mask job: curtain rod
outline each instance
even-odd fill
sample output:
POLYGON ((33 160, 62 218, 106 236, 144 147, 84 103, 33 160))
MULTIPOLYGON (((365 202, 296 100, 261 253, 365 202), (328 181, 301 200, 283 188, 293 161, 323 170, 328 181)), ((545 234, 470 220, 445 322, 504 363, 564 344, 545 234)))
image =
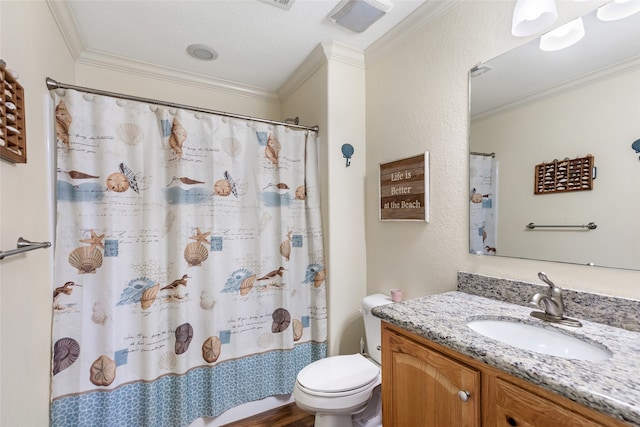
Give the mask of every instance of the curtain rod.
POLYGON ((295 124, 291 124, 284 121, 277 121, 264 119, 231 113, 194 107, 180 104, 171 103, 163 101, 112 92, 60 83, 47 76, 46 83, 48 90, 61 89, 70 89, 82 92, 119 98, 122 99, 136 101, 164 106, 217 115, 245 120, 249 120, 276 125, 282 125, 291 128, 308 130, 319 133, 319 125, 311 126, 311 127, 295 124))

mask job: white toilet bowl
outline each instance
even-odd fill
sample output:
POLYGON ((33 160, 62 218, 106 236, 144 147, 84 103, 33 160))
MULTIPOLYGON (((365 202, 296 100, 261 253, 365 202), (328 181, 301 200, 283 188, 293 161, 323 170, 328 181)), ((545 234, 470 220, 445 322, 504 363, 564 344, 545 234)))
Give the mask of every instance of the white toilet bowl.
POLYGON ((373 294, 363 298, 361 312, 363 316, 368 354, 372 359, 366 358, 360 354, 333 356, 314 362, 302 369, 298 374, 293 394, 297 406, 306 411, 315 414, 315 427, 382 427, 381 395, 380 391, 381 379, 381 353, 380 349, 381 339, 381 320, 372 314, 372 308, 392 303, 389 296, 382 294, 373 294))
POLYGON ((302 369, 298 374, 293 393, 294 400, 299 407, 307 412, 316 413, 315 427, 353 427, 352 416, 365 410, 371 399, 374 389, 381 384, 381 374, 380 367, 372 361, 359 354, 330 357, 316 361, 302 369))

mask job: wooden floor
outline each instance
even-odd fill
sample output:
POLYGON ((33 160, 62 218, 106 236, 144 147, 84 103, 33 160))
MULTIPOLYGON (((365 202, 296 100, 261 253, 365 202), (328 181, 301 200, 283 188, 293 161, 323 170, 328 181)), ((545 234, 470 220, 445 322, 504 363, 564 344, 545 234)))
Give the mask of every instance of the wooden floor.
POLYGON ((294 402, 287 405, 238 421, 224 425, 223 427, 313 427, 314 423, 314 416, 299 409, 294 402))

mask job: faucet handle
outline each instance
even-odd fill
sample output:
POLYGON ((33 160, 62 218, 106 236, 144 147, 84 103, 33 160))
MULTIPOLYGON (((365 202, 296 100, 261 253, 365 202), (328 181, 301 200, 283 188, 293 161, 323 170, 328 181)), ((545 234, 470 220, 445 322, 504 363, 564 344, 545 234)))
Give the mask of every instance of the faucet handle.
POLYGON ((539 279, 541 280, 552 288, 556 287, 556 286, 548 277, 545 272, 539 272, 538 275, 539 279))
POLYGON ((553 295, 560 295, 562 291, 562 289, 558 286, 553 283, 544 272, 539 272, 538 275, 539 278, 550 287, 550 294, 553 295))
POLYGON ((544 272, 539 272, 538 277, 550 287, 547 296, 537 292, 531 299, 530 304, 535 305, 544 310, 544 313, 535 311, 531 313, 531 316, 547 321, 550 321, 563 324, 570 326, 582 326, 580 322, 574 319, 569 319, 564 316, 564 307, 562 289, 551 281, 544 272))

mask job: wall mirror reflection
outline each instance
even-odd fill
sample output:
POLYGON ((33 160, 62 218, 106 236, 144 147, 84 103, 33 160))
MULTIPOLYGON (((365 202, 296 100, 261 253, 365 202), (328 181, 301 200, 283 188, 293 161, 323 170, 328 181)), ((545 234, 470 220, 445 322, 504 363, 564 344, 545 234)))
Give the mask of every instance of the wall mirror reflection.
POLYGON ((540 50, 540 39, 536 39, 489 61, 479 64, 470 71, 470 253, 640 270, 640 159, 630 145, 640 137, 640 13, 615 21, 602 21, 594 11, 583 17, 585 35, 578 43, 560 50, 546 51, 540 50), (586 157, 592 155, 596 172, 591 189, 584 191, 557 191, 535 195, 535 165, 586 157), (526 228, 529 223, 564 227, 526 228), (580 227, 590 223, 598 225, 595 229, 580 227))

